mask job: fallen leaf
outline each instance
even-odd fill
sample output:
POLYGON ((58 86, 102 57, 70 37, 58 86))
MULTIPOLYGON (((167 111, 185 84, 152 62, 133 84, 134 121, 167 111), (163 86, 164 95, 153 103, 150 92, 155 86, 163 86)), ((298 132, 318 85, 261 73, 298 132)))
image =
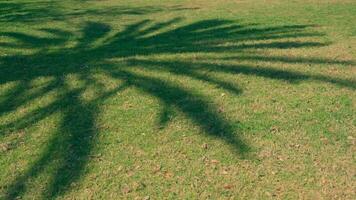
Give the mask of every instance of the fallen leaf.
POLYGON ((155 167, 153 171, 154 173, 158 173, 161 169, 162 167, 159 165, 155 167))
POLYGON ((10 145, 6 144, 1 144, 0 147, 1 151, 5 152, 9 150, 10 150, 10 145))
POLYGON ((218 160, 214 160, 214 159, 210 161, 212 164, 218 164, 220 162, 218 160))
POLYGON ((202 146, 203 149, 208 149, 208 144, 206 143, 205 142, 202 146))
POLYGON ((125 194, 127 194, 131 192, 132 191, 128 186, 124 186, 122 189, 122 192, 125 194))
POLYGON ((224 112, 224 108, 220 107, 218 110, 219 114, 220 113, 224 112))
POLYGON ((221 172, 224 176, 225 175, 229 174, 228 171, 224 170, 221 172))
POLYGON ((278 127, 274 126, 270 128, 270 131, 273 133, 278 133, 280 131, 278 127))
POLYGON ((232 189, 234 186, 231 184, 226 184, 225 186, 224 184, 224 189, 232 189))
POLYGON ((164 177, 168 179, 173 177, 173 173, 169 172, 165 172, 164 175, 164 177))
POLYGON ((324 144, 328 144, 328 139, 326 138, 322 138, 320 139, 324 144))

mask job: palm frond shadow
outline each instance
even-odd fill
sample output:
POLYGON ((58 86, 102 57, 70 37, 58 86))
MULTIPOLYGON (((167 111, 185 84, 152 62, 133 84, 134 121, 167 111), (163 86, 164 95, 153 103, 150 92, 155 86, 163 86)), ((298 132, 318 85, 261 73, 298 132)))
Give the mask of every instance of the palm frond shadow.
MULTIPOLYGON (((63 8, 61 5, 62 1, 53 0, 35 1, 17 2, 0 0, 0 22, 13 23, 38 22, 51 20, 52 21, 61 21, 69 19, 77 18, 85 16, 115 16, 117 17, 125 15, 145 15, 151 13, 164 12, 172 12, 186 10, 194 10, 200 8, 194 7, 170 6, 166 7, 148 6, 143 7, 139 6, 134 7, 122 6, 116 6, 108 8, 103 9, 91 8, 82 7, 72 8, 63 8)), ((85 4, 85 1, 80 2, 85 4)))
MULTIPOLYGON (((54 162, 60 163, 54 170, 50 180, 45 187, 44 198, 53 198, 67 192, 71 183, 79 180, 89 159, 98 129, 95 123, 96 116, 100 111, 100 103, 128 87, 134 87, 160 100, 165 107, 160 120, 163 125, 169 122, 168 109, 176 109, 182 112, 208 136, 222 140, 232 147, 238 155, 244 156, 249 150, 249 145, 242 140, 232 122, 221 115, 217 108, 207 102, 205 97, 170 81, 135 72, 134 68, 157 72, 169 72, 173 75, 184 76, 218 86, 236 95, 243 91, 235 84, 201 73, 201 69, 231 74, 240 73, 285 81, 292 83, 309 79, 339 85, 340 87, 355 88, 355 82, 326 76, 315 76, 301 73, 279 70, 272 68, 257 68, 253 66, 232 64, 215 65, 205 60, 193 62, 172 60, 150 60, 145 57, 163 54, 174 55, 185 53, 246 53, 238 58, 257 61, 311 63, 328 64, 332 63, 343 64, 353 64, 348 61, 332 61, 319 58, 300 58, 270 57, 257 54, 256 49, 275 49, 320 47, 328 44, 312 41, 302 42, 296 38, 317 37, 322 34, 310 31, 311 25, 279 26, 263 28, 246 25, 240 25, 233 21, 223 20, 205 20, 186 25, 177 26, 182 19, 176 19, 159 23, 146 20, 127 26, 124 30, 115 33, 109 25, 96 22, 89 22, 81 29, 82 36, 75 47, 64 47, 71 33, 56 29, 42 29, 41 31, 52 34, 53 38, 45 38, 24 33, 0 33, 2 35, 16 40, 8 46, 19 49, 23 46, 39 50, 33 55, 0 56, 0 84, 17 83, 11 90, 4 94, 0 106, 0 115, 7 115, 30 102, 35 101, 50 92, 55 91, 59 93, 58 98, 51 103, 38 108, 10 122, 0 125, 1 137, 36 124, 55 113, 62 113, 61 123, 41 156, 21 175, 8 187, 6 199, 13 199, 24 194, 29 180, 35 178, 54 162), (93 75, 99 72, 105 74, 108 78, 121 80, 124 84, 110 90, 102 90, 93 75), (31 83, 39 77, 48 77, 52 80, 30 95, 26 95, 26 91, 31 89, 31 83), (84 102, 80 97, 88 87, 96 88, 98 95, 93 99, 84 102), (69 75, 74 75, 83 83, 75 88, 68 86, 65 77, 69 75), (51 51, 46 51, 50 45, 61 47, 51 51)), ((233 56, 224 59, 235 59, 233 56)))

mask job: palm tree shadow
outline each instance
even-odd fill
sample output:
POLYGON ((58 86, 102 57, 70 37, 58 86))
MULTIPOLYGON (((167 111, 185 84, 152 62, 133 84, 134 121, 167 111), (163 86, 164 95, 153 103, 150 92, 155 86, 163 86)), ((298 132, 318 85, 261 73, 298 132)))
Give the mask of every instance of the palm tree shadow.
POLYGON ((81 7, 61 9, 63 1, 53 0, 45 0, 40 2, 36 1, 32 2, 30 1, 24 2, 6 1, 0 0, 0 22, 13 23, 21 23, 36 22, 36 23, 50 20, 53 21, 60 21, 86 16, 115 16, 115 17, 131 15, 144 15, 152 13, 156 13, 165 11, 172 12, 186 10, 194 10, 200 8, 194 7, 170 6, 166 7, 148 6, 137 6, 133 7, 123 6, 115 6, 108 8, 88 8, 85 5, 85 1, 82 1, 83 6, 81 7))
MULTIPOLYGON (((22 33, 2 33, 2 35, 15 39, 28 47, 43 48, 38 43, 48 43, 62 47, 55 51, 38 51, 32 55, 0 56, 0 84, 17 82, 15 89, 4 95, 0 104, 0 114, 5 115, 15 111, 20 107, 38 99, 52 91, 58 91, 60 95, 55 101, 28 113, 11 122, 0 125, 0 130, 3 136, 36 124, 55 113, 62 113, 62 118, 60 124, 43 153, 32 165, 9 186, 6 192, 6 199, 14 199, 25 194, 28 181, 37 177, 49 166, 55 166, 49 180, 45 187, 43 198, 55 198, 67 192, 71 183, 79 181, 88 162, 99 131, 95 124, 96 117, 100 110, 101 102, 127 87, 134 87, 162 101, 167 108, 177 109, 202 129, 207 136, 222 140, 243 157, 249 152, 249 146, 239 136, 236 129, 229 120, 223 117, 216 107, 210 104, 203 95, 192 92, 170 81, 134 72, 134 68, 158 72, 169 72, 175 76, 183 76, 218 86, 236 95, 243 91, 233 83, 203 74, 200 70, 207 70, 231 74, 244 73, 244 74, 294 82, 311 79, 354 89, 354 82, 325 76, 316 76, 267 68, 260 69, 246 65, 215 65, 205 61, 194 62, 184 61, 155 61, 138 58, 164 54, 174 55, 184 53, 224 53, 254 52, 255 49, 277 49, 319 47, 327 44, 311 41, 303 42, 290 40, 301 37, 317 37, 321 34, 308 31, 309 25, 283 26, 260 28, 252 27, 225 20, 205 20, 182 26, 173 26, 183 19, 173 19, 162 23, 156 23, 146 20, 127 26, 123 31, 112 34, 113 30, 109 25, 96 22, 88 22, 82 29, 82 36, 75 47, 64 47, 69 33, 54 29, 41 30, 54 34, 53 38, 43 38, 22 33), (100 88, 92 75, 99 71, 109 78, 123 81, 124 85, 108 91, 100 88), (25 91, 31 88, 31 83, 39 77, 49 77, 53 80, 33 94, 27 96, 25 91), (99 91, 95 98, 90 100, 81 99, 82 92, 91 87, 99 91), (73 88, 69 86, 65 78, 70 75, 76 75, 82 84, 73 88), (124 60, 122 65, 116 64, 115 59, 124 60), (247 41, 256 41, 252 44, 240 44, 247 41), (284 42, 279 39, 290 39, 284 42), (101 66, 92 69, 91 66, 101 66)), ((167 111, 162 113, 161 120, 162 124, 168 123, 167 111)), ((277 61, 288 61, 288 58, 272 58, 277 61)), ((311 62, 307 60, 297 59, 300 64, 311 62)), ((258 61, 263 59, 260 57, 252 57, 252 53, 250 59, 258 61)), ((315 62, 324 63, 323 59, 314 59, 315 62)), ((18 44, 13 44, 12 48, 17 48, 18 44)))

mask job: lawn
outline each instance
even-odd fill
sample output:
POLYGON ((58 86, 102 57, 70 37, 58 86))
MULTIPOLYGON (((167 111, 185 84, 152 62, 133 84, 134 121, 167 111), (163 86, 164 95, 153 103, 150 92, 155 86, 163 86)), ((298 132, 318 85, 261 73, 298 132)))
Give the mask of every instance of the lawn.
POLYGON ((356 199, 356 25, 356 2, 351 0, 193 0, 86 0, 0 0, 0 199, 311 199, 356 199))

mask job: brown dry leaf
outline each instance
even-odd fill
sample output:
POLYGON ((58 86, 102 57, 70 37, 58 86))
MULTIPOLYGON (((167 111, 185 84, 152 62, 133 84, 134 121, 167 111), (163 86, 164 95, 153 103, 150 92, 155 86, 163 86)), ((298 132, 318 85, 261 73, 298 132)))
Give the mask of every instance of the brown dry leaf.
POLYGON ((324 137, 320 139, 323 143, 324 144, 328 144, 328 139, 324 137))
POLYGON ((208 144, 206 143, 205 142, 202 146, 203 149, 208 149, 208 144))
POLYGON ((224 187, 224 189, 228 189, 228 190, 233 188, 235 186, 231 184, 225 184, 224 187))
POLYGON ((127 194, 131 192, 132 191, 128 186, 124 186, 122 189, 122 193, 125 194, 127 194))
POLYGON ((277 159, 280 161, 284 161, 284 158, 280 156, 277 156, 277 159))
POLYGON ((169 172, 165 172, 164 175, 164 177, 168 179, 173 177, 173 173, 169 172))
POLYGON ((0 144, 0 150, 3 152, 5 152, 11 149, 9 144, 0 144))
POLYGON ((224 170, 221 172, 223 175, 228 175, 229 174, 228 171, 224 170))
POLYGON ((127 171, 126 173, 127 177, 130 177, 134 175, 134 172, 132 171, 127 171))
POLYGON ((223 107, 219 107, 218 110, 219 114, 220 113, 224 112, 224 108, 223 107))
POLYGON ((220 161, 214 159, 210 161, 212 164, 218 164, 219 162, 220 161))
POLYGON ((275 126, 274 126, 270 128, 270 132, 274 133, 278 133, 280 131, 279 127, 275 126))
POLYGON ((154 166, 153 173, 157 173, 162 170, 160 169, 163 168, 159 165, 158 164, 155 168, 154 166))

